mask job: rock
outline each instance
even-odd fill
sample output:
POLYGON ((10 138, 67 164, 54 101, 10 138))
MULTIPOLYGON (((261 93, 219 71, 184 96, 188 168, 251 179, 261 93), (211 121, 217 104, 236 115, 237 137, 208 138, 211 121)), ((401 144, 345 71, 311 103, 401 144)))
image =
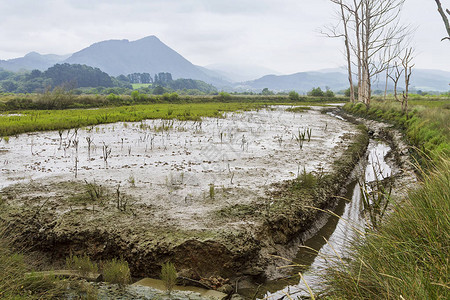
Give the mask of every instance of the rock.
POLYGON ((224 293, 228 295, 232 293, 234 289, 230 284, 226 284, 222 286, 217 289, 220 292, 224 293))
POLYGON ((233 294, 230 299, 231 300, 245 300, 243 297, 238 294, 233 294))

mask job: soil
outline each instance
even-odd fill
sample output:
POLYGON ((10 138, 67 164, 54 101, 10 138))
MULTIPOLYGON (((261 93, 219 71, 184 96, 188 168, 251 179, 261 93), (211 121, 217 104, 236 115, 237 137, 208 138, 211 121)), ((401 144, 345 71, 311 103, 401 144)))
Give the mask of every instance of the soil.
MULTIPOLYGON (((225 119, 206 118, 199 122, 152 120, 136 123, 118 123, 62 132, 47 132, 20 135, 0 144, 2 210, 0 216, 17 235, 15 241, 45 255, 56 264, 63 261, 68 254, 87 254, 97 261, 122 256, 129 262, 134 277, 158 277, 162 263, 171 260, 181 276, 199 280, 210 278, 224 278, 223 283, 228 284, 241 277, 262 281, 268 276, 269 255, 279 255, 282 247, 288 244, 302 233, 308 232, 318 215, 313 206, 321 208, 332 207, 334 202, 331 198, 338 193, 358 158, 343 159, 359 132, 353 124, 320 112, 319 107, 299 113, 285 111, 286 107, 275 107, 265 110, 226 114, 225 119), (316 177, 332 177, 314 189, 303 188, 298 192, 289 192, 295 178, 303 173, 313 172, 316 177), (312 129, 311 139, 299 142, 299 135, 312 129), (336 161, 341 163, 346 165, 337 167, 336 161), (93 141, 89 150, 89 139, 93 141)), ((365 145, 361 144, 357 151, 362 152, 365 145)))

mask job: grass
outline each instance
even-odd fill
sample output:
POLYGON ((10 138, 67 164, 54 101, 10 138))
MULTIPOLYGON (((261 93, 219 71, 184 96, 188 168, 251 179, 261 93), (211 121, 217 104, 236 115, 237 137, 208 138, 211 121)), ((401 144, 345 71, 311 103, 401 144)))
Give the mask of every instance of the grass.
POLYGON ((450 114, 450 101, 441 101, 440 107, 418 105, 411 103, 410 112, 406 115, 402 114, 399 103, 391 102, 373 103, 369 109, 363 103, 353 104, 345 104, 344 109, 354 114, 378 120, 391 122, 400 129, 404 131, 406 137, 411 145, 415 147, 422 156, 418 158, 423 163, 428 162, 428 155, 432 161, 442 156, 450 156, 450 114))
POLYGON ((378 228, 366 231, 353 242, 350 256, 346 258, 335 257, 323 276, 325 286, 322 297, 329 299, 450 299, 450 174, 449 119, 448 103, 443 102, 438 110, 435 105, 411 105, 411 111, 407 116, 400 113, 399 105, 395 103, 375 103, 368 109, 362 104, 349 104, 344 108, 356 114, 380 120, 391 122, 403 130, 410 143, 418 148, 423 154, 420 161, 425 168, 420 168, 420 177, 422 181, 416 190, 411 190, 407 196, 393 206, 393 211, 378 228))
POLYGON ((120 122, 135 122, 147 119, 169 119, 192 120, 200 120, 201 117, 222 117, 223 112, 253 109, 260 107, 260 105, 256 104, 226 103, 207 103, 205 104, 153 104, 103 108, 92 110, 81 109, 67 110, 37 110, 20 111, 20 115, 0 117, 0 136, 6 137, 27 132, 40 131, 60 130, 85 127, 100 124, 120 122), (169 108, 172 113, 168 115, 169 108))
POLYGON ((103 266, 103 277, 105 281, 110 283, 117 284, 121 287, 123 287, 131 281, 131 277, 128 262, 121 258, 119 259, 114 258, 110 261, 105 262, 103 266))
POLYGON ((450 160, 446 159, 441 162, 437 168, 428 174, 423 174, 424 180, 419 189, 411 192, 401 205, 397 205, 387 221, 376 231, 368 232, 365 236, 354 242, 354 250, 349 263, 344 263, 337 258, 326 273, 327 295, 334 299, 450 299, 450 293, 449 279, 450 275, 450 173, 450 160))
POLYGON ((70 254, 66 259, 66 267, 71 270, 75 270, 79 271, 82 276, 86 276, 90 273, 97 273, 98 271, 98 265, 94 262, 92 262, 88 256, 86 254, 82 256, 78 256, 70 254))
POLYGON ((142 88, 145 88, 150 86, 153 84, 144 84, 140 83, 138 84, 132 84, 132 88, 135 90, 142 88))
POLYGON ((26 257, 22 254, 17 253, 12 247, 12 243, 8 236, 8 231, 5 224, 0 223, 0 299, 55 299, 63 296, 65 288, 64 282, 53 276, 40 276, 36 274, 27 277, 26 273, 33 271, 26 261, 26 257))
POLYGON ((173 288, 176 284, 177 277, 177 273, 175 267, 172 262, 167 262, 162 265, 161 274, 161 279, 163 282, 169 294, 170 294, 173 288))

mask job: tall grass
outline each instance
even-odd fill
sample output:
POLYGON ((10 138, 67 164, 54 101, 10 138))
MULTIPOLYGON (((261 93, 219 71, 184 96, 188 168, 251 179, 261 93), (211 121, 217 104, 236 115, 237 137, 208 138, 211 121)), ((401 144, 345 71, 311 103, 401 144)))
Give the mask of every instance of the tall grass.
POLYGON ((368 110, 363 104, 345 105, 347 110, 363 116, 392 122, 404 131, 410 143, 426 153, 421 162, 427 169, 419 168, 422 181, 418 188, 409 192, 408 196, 400 201, 394 206, 393 211, 377 229, 368 231, 353 242, 349 257, 345 260, 337 256, 323 275, 324 283, 324 296, 333 299, 450 299, 450 181, 449 110, 443 107, 439 110, 416 105, 407 116, 400 113, 396 104, 390 103, 375 104, 368 110))
POLYGON ((12 243, 8 236, 5 223, 0 223, 0 299, 57 299, 63 295, 65 288, 62 282, 54 276, 40 276, 37 274, 27 275, 28 272, 32 271, 26 261, 25 256, 13 250, 12 243))
POLYGON ((400 204, 396 206, 394 211, 389 217, 386 223, 381 226, 378 231, 369 232, 354 243, 354 248, 351 256, 351 260, 348 264, 336 259, 326 273, 326 294, 332 298, 343 299, 450 299, 450 293, 450 177, 450 160, 445 159, 440 162, 438 167, 428 174, 423 174, 424 180, 419 189, 410 192, 408 197, 400 204))
MULTIPOLYGON (((417 148, 419 153, 423 154, 434 160, 442 156, 450 156, 450 106, 441 105, 440 107, 427 107, 423 105, 411 105, 411 110, 407 115, 402 114, 400 105, 395 102, 382 102, 380 103, 373 103, 368 109, 363 103, 353 104, 349 103, 344 106, 344 109, 354 114, 369 118, 390 122, 399 128, 404 131, 406 137, 411 145, 417 148)), ((422 157, 422 162, 426 162, 428 157, 422 157)), ((446 103, 450 105, 450 100, 442 103, 446 103)))
POLYGON ((118 259, 114 258, 112 260, 104 263, 103 270, 103 276, 105 281, 111 283, 117 284, 122 288, 131 281, 131 275, 129 267, 128 262, 122 258, 118 259))

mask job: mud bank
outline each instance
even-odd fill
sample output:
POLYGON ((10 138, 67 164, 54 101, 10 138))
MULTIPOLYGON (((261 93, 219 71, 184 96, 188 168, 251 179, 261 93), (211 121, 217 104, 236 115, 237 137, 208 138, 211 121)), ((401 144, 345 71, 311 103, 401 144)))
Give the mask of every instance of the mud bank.
POLYGON ((216 289, 235 283, 235 279, 260 281, 278 276, 272 266, 276 263, 271 255, 288 256, 287 246, 300 242, 317 230, 323 217, 319 209, 333 209, 351 171, 365 151, 368 141, 367 132, 349 123, 321 113, 316 109, 300 113, 287 112, 279 107, 274 109, 227 115, 226 119, 205 119, 201 122, 166 123, 162 121, 151 121, 134 124, 111 124, 59 134, 55 132, 20 136, 2 145, 2 218, 16 235, 16 242, 46 255, 55 263, 62 262, 69 253, 78 254, 86 253, 96 261, 122 256, 129 262, 134 277, 158 277, 162 263, 172 260, 181 276, 198 280, 216 289), (80 143, 88 138, 97 140, 96 149, 80 143), (300 140, 307 130, 312 130, 311 137, 300 140), (110 159, 106 159, 108 149, 112 149, 110 159))

